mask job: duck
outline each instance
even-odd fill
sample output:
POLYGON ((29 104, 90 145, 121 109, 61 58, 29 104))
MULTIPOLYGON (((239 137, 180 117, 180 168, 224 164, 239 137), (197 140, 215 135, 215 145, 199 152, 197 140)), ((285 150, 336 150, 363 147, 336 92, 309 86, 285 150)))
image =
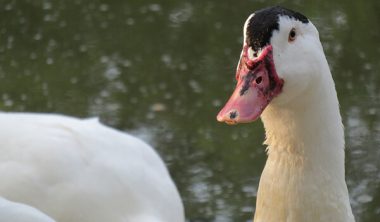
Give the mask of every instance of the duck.
MULTIPOLYGON (((64 222, 80 221, 85 222, 184 222, 185 218, 182 200, 170 174, 163 161, 156 151, 151 146, 132 135, 103 125, 97 118, 83 119, 57 114, 37 113, 11 113, 2 112, 0 116, 0 179, 0 196, 10 201, 32 206, 57 221, 64 222)), ((8 221, 5 215, 0 213, 0 221, 8 221)))
POLYGON ((27 205, 20 203, 13 202, 6 199, 0 197, 0 215, 1 221, 6 222, 55 222, 55 220, 54 220, 45 214, 40 211, 39 210, 27 205))
POLYGON ((247 123, 252 122, 260 118, 265 128, 267 159, 259 181, 254 218, 254 222, 355 222, 350 204, 348 189, 346 184, 344 163, 345 155, 344 129, 339 109, 339 103, 334 83, 319 36, 318 30, 306 16, 298 12, 279 6, 273 6, 258 10, 248 17, 243 26, 243 46, 236 72, 236 86, 231 96, 217 116, 217 120, 229 124, 247 123))

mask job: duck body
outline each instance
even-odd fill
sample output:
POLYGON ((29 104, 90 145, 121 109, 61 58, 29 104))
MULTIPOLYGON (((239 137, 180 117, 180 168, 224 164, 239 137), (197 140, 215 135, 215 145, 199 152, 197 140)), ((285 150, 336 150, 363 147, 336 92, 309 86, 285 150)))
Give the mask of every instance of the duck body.
POLYGON ((261 176, 258 190, 254 222, 354 222, 345 178, 344 159, 344 131, 339 109, 339 104, 334 83, 319 37, 319 33, 313 24, 303 14, 277 6, 267 8, 257 11, 248 17, 243 29, 244 37, 243 47, 236 73, 237 85, 233 94, 217 117, 218 121, 225 122, 231 124, 252 122, 260 117, 265 127, 268 158, 261 176))
POLYGON ((183 206, 178 192, 163 162, 155 151, 147 144, 132 136, 102 125, 95 119, 83 120, 64 116, 48 114, 0 113, 0 149, 2 154, 0 158, 0 195, 10 200, 24 203, 36 207, 58 221, 62 222, 69 221, 94 222, 103 221, 122 222, 184 222, 183 206))
POLYGON ((38 210, 34 208, 23 204, 12 202, 3 198, 0 198, 0 218, 2 222, 55 222, 53 219, 44 214, 38 210))

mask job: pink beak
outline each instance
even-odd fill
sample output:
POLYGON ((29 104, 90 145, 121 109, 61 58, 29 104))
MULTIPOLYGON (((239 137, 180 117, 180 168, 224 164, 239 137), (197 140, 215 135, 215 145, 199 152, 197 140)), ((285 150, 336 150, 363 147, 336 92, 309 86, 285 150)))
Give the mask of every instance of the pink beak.
POLYGON ((237 81, 236 87, 232 95, 224 107, 217 116, 217 120, 221 122, 225 122, 228 124, 232 124, 252 122, 258 118, 271 100, 281 92, 284 81, 277 76, 273 60, 273 50, 271 45, 266 46, 258 57, 252 60, 248 59, 248 45, 244 46, 242 56, 240 60, 236 75, 237 81))

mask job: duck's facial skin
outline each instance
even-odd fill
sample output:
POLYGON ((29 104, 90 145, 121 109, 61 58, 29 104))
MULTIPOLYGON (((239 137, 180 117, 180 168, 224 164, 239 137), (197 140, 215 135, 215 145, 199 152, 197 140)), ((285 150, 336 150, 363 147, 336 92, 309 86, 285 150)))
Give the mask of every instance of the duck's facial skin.
POLYGON ((257 57, 251 59, 250 53, 251 49, 248 45, 244 45, 242 55, 236 73, 237 85, 231 97, 227 103, 217 116, 218 121, 225 122, 229 124, 243 123, 253 121, 257 119, 271 100, 281 92, 284 81, 278 77, 273 60, 273 50, 271 45, 265 46, 257 57))
POLYGON ((258 118, 267 106, 274 99, 273 103, 285 104, 301 95, 318 76, 313 74, 318 67, 320 58, 324 58, 323 50, 319 40, 318 32, 312 23, 303 15, 293 11, 279 7, 274 7, 261 10, 254 14, 250 15, 245 23, 243 32, 244 36, 243 48, 236 72, 237 85, 231 97, 217 116, 218 121, 230 124, 243 123, 254 121, 258 118))

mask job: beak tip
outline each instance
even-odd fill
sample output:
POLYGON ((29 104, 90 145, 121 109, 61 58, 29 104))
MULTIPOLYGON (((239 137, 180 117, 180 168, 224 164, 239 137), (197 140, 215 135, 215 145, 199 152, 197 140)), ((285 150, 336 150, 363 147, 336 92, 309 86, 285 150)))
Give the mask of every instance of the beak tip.
POLYGON ((223 109, 217 116, 217 121, 222 122, 224 122, 228 124, 236 124, 238 122, 238 118, 239 114, 237 110, 233 109, 226 112, 225 113, 223 109))
POLYGON ((219 114, 218 114, 216 118, 218 122, 224 122, 225 121, 223 116, 219 114))

